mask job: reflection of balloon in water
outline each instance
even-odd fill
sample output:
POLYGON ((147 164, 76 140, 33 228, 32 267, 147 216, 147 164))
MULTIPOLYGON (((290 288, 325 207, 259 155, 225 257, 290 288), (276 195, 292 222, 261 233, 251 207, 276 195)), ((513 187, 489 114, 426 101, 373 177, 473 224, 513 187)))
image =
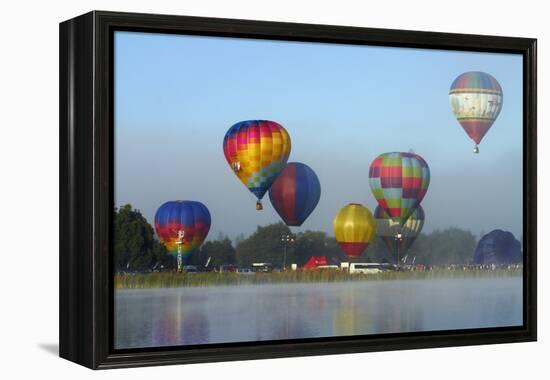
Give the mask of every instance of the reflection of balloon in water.
POLYGON ((473 259, 475 264, 505 264, 520 263, 522 260, 521 246, 520 242, 516 239, 512 233, 498 229, 492 231, 481 238, 475 250, 473 259))
POLYGON ((397 257, 397 254, 404 255, 406 252, 412 245, 420 233, 424 225, 425 215, 422 207, 418 206, 409 217, 403 226, 392 220, 384 210, 379 206, 375 209, 374 216, 376 223, 376 229, 377 235, 381 238, 392 257, 397 257), (401 239, 396 239, 397 233, 401 233, 401 239))
POLYGON ((368 329, 370 322, 368 313, 372 313, 368 302, 365 303, 363 297, 358 297, 352 292, 343 292, 341 296, 336 299, 337 305, 334 311, 333 328, 336 335, 357 335, 369 330, 368 329))
POLYGON ((396 222, 403 225, 414 210, 420 203, 426 194, 430 181, 430 170, 425 160, 420 156, 414 153, 396 152, 382 154, 373 160, 370 166, 369 175, 370 186, 373 194, 382 209, 396 222))
POLYGON ((359 257, 366 248, 375 235, 376 226, 373 216, 367 208, 359 204, 354 203, 350 203, 339 211, 334 219, 333 223, 335 238, 344 252, 349 257, 359 257))
POLYGON ((258 198, 257 209, 262 209, 260 201, 286 164, 291 148, 290 138, 286 130, 276 122, 264 120, 251 120, 237 123, 228 130, 224 138, 223 145, 224 154, 228 163, 241 182, 258 198))
POLYGON ((269 197, 272 204, 276 211, 288 226, 300 226, 308 217, 312 213, 319 201, 321 193, 320 183, 316 174, 309 166, 301 163, 288 163, 274 182, 269 191, 269 197))
POLYGON ((155 229, 160 241, 166 246, 170 253, 174 254, 178 254, 178 239, 180 239, 179 231, 183 231, 183 244, 181 244, 181 251, 183 258, 187 258, 192 254, 194 250, 198 249, 205 239, 209 231, 211 223, 211 216, 206 206, 200 202, 194 201, 169 201, 160 206, 155 215, 155 229))
POLYGON ((457 77, 452 84, 449 93, 449 98, 452 111, 456 118, 470 138, 476 143, 475 153, 480 152, 477 147, 498 116, 501 110, 503 102, 503 93, 500 85, 494 77, 484 72, 466 72, 457 77))
MULTIPOLYGON (((181 309, 177 311, 183 314, 182 317, 183 321, 181 323, 181 333, 178 344, 202 344, 209 343, 210 333, 210 329, 209 320, 206 313, 202 309, 190 310, 181 309)), ((183 302, 185 302, 184 298, 183 302)))
MULTIPOLYGON (((208 319, 203 308, 197 305, 202 304, 206 296, 202 297, 197 295, 188 294, 184 292, 180 293, 167 294, 159 298, 155 303, 155 307, 149 309, 151 312, 151 321, 152 325, 151 340, 154 346, 170 346, 186 344, 196 344, 207 343, 210 335, 210 328, 208 319), (196 307, 187 307, 191 304, 196 307)), ((130 318, 137 319, 132 314, 130 318)))

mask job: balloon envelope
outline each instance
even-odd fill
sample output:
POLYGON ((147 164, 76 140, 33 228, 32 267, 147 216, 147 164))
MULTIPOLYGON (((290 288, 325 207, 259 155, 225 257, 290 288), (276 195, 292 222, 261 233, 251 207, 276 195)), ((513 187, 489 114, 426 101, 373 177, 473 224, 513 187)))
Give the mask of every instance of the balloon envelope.
POLYGON ((198 249, 205 239, 209 231, 211 223, 211 217, 209 211, 205 205, 197 201, 169 201, 160 206, 155 215, 155 229, 160 241, 164 244, 170 253, 174 254, 178 254, 178 244, 176 244, 179 238, 179 230, 184 232, 183 244, 181 244, 181 252, 184 258, 188 257, 192 254, 194 250, 198 249))
POLYGON ((354 203, 350 203, 338 212, 333 221, 335 237, 341 248, 348 257, 359 257, 366 248, 375 235, 376 229, 375 221, 370 211, 365 207, 359 204, 354 203))
POLYGON ((392 257, 397 257, 397 253, 402 256, 405 254, 412 245, 420 233, 424 224, 425 216, 423 208, 419 206, 413 211, 403 226, 391 219, 387 213, 378 205, 374 212, 374 216, 376 223, 376 229, 377 235, 381 238, 392 257), (401 233, 401 240, 395 238, 398 233, 401 233))
POLYGON ((263 197, 286 164, 291 148, 290 138, 286 130, 278 123, 266 120, 250 120, 237 123, 228 130, 224 138, 223 145, 224 154, 228 163, 241 182, 259 199, 263 197))
POLYGON ((395 152, 381 154, 371 163, 369 173, 369 181, 372 192, 379 205, 391 218, 402 226, 406 221, 414 210, 420 203, 426 194, 430 181, 430 170, 425 160, 420 156, 414 153, 395 152))
POLYGON ((319 179, 313 170, 307 165, 300 163, 288 163, 272 185, 269 191, 269 197, 272 204, 279 215, 288 226, 300 226, 306 220, 316 207, 319 201, 321 193, 321 189, 319 179))
POLYGON ((457 77, 452 84, 449 93, 449 99, 451 108, 454 115, 470 138, 477 144, 479 144, 498 116, 502 108, 503 100, 503 94, 501 86, 495 78, 488 73, 474 71, 476 72, 466 72, 457 77))
POLYGON ((492 231, 481 238, 475 250, 473 259, 475 264, 507 264, 520 263, 522 260, 521 243, 516 239, 512 233, 498 229, 492 231))

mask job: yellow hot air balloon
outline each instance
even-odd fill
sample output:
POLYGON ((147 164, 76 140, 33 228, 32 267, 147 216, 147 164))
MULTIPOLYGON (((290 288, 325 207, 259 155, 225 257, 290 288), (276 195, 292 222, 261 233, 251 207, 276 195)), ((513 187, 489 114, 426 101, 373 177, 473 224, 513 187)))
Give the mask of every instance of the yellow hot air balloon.
POLYGON ((335 238, 344 252, 349 257, 359 257, 374 237, 376 232, 376 225, 374 217, 368 208, 356 203, 350 203, 339 211, 335 217, 333 223, 335 238))

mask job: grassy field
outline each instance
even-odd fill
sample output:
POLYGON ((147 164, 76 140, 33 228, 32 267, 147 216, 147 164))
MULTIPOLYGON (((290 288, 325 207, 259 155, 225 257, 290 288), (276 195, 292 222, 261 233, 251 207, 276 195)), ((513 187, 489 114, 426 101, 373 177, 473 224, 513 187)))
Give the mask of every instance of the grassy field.
POLYGON ((522 273, 522 269, 507 270, 503 269, 493 270, 446 270, 442 269, 425 272, 388 272, 377 274, 350 274, 342 271, 334 270, 300 271, 291 271, 276 273, 262 273, 251 275, 245 275, 234 273, 219 273, 215 272, 195 273, 178 273, 174 272, 160 273, 115 275, 114 284, 116 289, 130 289, 163 288, 238 285, 287 283, 343 282, 348 281, 361 281, 407 279, 467 278, 499 277, 518 276, 522 273))

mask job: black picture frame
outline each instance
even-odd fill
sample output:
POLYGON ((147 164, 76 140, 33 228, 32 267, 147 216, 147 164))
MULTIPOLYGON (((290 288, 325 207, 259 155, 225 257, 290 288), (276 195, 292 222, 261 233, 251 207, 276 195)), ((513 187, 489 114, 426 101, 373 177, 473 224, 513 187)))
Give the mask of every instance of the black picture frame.
POLYGON ((60 335, 60 356, 93 369, 253 359, 453 346, 535 341, 537 336, 536 249, 537 234, 536 103, 536 39, 394 30, 242 20, 93 11, 60 24, 60 335), (205 346, 173 347, 114 351, 112 342, 113 320, 113 280, 110 258, 112 236, 111 225, 113 202, 113 32, 121 30, 295 41, 325 42, 341 44, 368 45, 521 54, 523 58, 523 229, 524 233, 523 326, 512 328, 498 328, 359 336, 209 345, 205 346))

